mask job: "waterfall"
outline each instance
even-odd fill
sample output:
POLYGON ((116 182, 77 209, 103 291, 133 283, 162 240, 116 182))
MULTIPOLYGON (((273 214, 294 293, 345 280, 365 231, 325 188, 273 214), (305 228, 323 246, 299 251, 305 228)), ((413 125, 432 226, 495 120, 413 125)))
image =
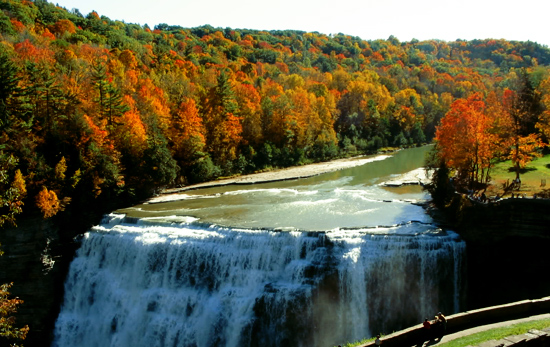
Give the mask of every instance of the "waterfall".
POLYGON ((234 347, 241 346, 330 346, 364 338, 379 332, 388 333, 417 323, 439 311, 451 314, 460 308, 462 258, 465 246, 454 233, 441 230, 429 224, 411 223, 391 227, 317 232, 283 231, 260 229, 238 229, 196 224, 191 220, 132 219, 113 214, 85 235, 67 276, 64 303, 56 323, 53 347, 130 346, 234 347))

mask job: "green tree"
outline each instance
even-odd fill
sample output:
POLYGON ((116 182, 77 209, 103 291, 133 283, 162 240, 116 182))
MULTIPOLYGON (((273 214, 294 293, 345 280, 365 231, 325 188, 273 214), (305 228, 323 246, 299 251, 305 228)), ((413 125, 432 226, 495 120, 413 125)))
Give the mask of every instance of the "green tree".
POLYGON ((108 81, 106 68, 104 62, 98 59, 93 62, 92 67, 92 75, 98 94, 96 101, 99 105, 99 112, 102 118, 107 120, 108 127, 114 126, 116 122, 115 120, 130 109, 123 101, 123 96, 119 89, 114 86, 113 83, 108 81))
POLYGON ((6 130, 9 127, 13 127, 14 116, 14 111, 17 105, 16 102, 16 98, 21 95, 22 90, 19 86, 20 77, 18 76, 19 70, 15 64, 6 53, 0 51, 0 131, 6 130))
POLYGON ((158 188, 168 186, 174 182, 179 169, 176 162, 172 157, 168 146, 168 142, 156 124, 152 121, 148 126, 147 147, 143 154, 143 160, 142 173, 146 179, 145 184, 150 192, 147 193, 152 193, 158 188))
POLYGON ((52 69, 46 66, 37 64, 33 62, 27 62, 26 67, 26 76, 28 76, 28 81, 26 81, 25 95, 29 100, 32 107, 33 116, 39 121, 42 128, 45 132, 49 131, 59 119, 62 115, 58 114, 61 110, 59 106, 62 94, 60 88, 57 84, 52 69))
POLYGON ((0 229, 6 222, 15 226, 15 221, 16 215, 22 212, 23 199, 26 194, 26 186, 20 170, 15 170, 18 160, 12 155, 7 155, 0 149, 0 229))
POLYGON ((507 158, 512 160, 516 174, 516 179, 519 179, 521 169, 534 158, 541 156, 540 150, 544 145, 541 140, 540 135, 534 131, 535 125, 538 118, 539 111, 539 107, 530 90, 525 83, 523 88, 520 89, 519 93, 509 90, 505 90, 504 97, 504 111, 501 118, 500 127, 501 142, 507 153, 507 158))
POLYGON ((427 154, 425 162, 426 160, 425 166, 428 174, 432 173, 432 181, 424 188, 429 191, 434 202, 439 207, 444 207, 450 202, 454 194, 455 189, 450 178, 451 173, 444 160, 440 158, 437 147, 435 147, 427 154))
POLYGON ((238 104, 227 72, 222 69, 217 78, 217 85, 210 90, 204 103, 205 107, 205 117, 206 139, 207 149, 216 164, 223 167, 229 162, 236 159, 238 155, 237 151, 242 139, 242 126, 240 117, 238 115, 238 104))

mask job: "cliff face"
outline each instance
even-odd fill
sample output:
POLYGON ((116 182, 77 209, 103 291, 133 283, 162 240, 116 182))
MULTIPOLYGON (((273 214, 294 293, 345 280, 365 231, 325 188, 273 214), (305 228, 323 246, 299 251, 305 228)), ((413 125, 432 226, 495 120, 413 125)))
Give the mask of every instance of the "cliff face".
POLYGON ((455 229, 466 242, 467 247, 468 309, 472 309, 502 304, 522 300, 544 297, 550 295, 550 279, 547 275, 550 271, 550 261, 548 255, 550 248, 550 199, 506 199, 495 203, 483 204, 462 198, 455 211, 455 229))
POLYGON ((461 235, 465 240, 482 244, 486 243, 491 244, 497 241, 514 238, 530 239, 531 238, 542 240, 550 240, 550 200, 546 199, 519 198, 515 199, 505 199, 497 202, 485 204, 462 198, 461 206, 457 212, 457 227, 461 235))
POLYGON ((6 228, 0 232, 0 242, 5 255, 0 258, 0 283, 14 283, 10 291, 13 297, 18 297, 25 302, 18 309, 16 326, 29 325, 30 331, 23 345, 28 347, 49 345, 53 329, 63 297, 63 284, 68 267, 74 253, 75 245, 70 238, 66 239, 60 229, 51 222, 38 218, 30 218, 18 222, 18 227, 6 228))
MULTIPOLYGON (((467 245, 467 310, 529 299, 540 298, 550 295, 550 262, 548 256, 550 245, 550 200, 510 199, 491 204, 481 204, 463 199, 457 205, 454 229, 463 237, 467 245)), ((20 221, 17 228, 8 228, 0 231, 0 242, 5 253, 0 259, 0 283, 15 282, 10 292, 26 302, 19 307, 17 326, 29 325, 30 331, 24 344, 28 347, 50 345, 51 335, 63 298, 63 286, 67 271, 77 246, 72 237, 88 230, 87 225, 62 229, 59 225, 76 225, 75 221, 68 223, 45 221, 41 218, 27 218, 20 221)))

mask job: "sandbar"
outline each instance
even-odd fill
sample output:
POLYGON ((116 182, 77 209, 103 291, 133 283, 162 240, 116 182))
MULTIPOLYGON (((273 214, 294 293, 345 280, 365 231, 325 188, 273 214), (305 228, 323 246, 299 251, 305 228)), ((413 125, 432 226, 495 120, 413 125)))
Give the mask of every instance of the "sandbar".
POLYGON ((305 178, 349 168, 363 165, 371 162, 383 160, 391 156, 386 154, 371 156, 365 156, 341 159, 286 168, 244 175, 216 180, 181 187, 166 189, 161 192, 161 194, 172 194, 195 189, 236 184, 253 184, 287 180, 305 178))

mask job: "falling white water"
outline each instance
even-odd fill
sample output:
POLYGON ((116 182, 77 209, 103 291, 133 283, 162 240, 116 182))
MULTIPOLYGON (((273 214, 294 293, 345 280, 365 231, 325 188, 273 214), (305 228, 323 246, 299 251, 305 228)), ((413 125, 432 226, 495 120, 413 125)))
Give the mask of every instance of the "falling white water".
POLYGON ((127 346, 131 347, 180 346, 185 347, 330 346, 367 337, 379 332, 388 332, 421 322, 425 315, 432 315, 440 310, 450 313, 459 309, 461 260, 465 245, 452 233, 444 232, 429 224, 411 223, 392 227, 316 232, 278 232, 267 230, 234 229, 194 224, 185 219, 133 219, 111 214, 102 224, 86 234, 68 275, 65 286, 65 300, 56 324, 53 347, 127 346))
POLYGON ((460 300, 462 264, 461 259, 465 249, 464 243, 453 232, 444 232, 428 224, 410 223, 392 228, 381 228, 351 231, 349 230, 328 234, 329 239, 341 248, 342 255, 339 267, 339 274, 341 298, 341 330, 344 334, 343 340, 357 340, 380 333, 387 333, 420 323, 424 316, 432 317, 439 311, 450 312, 458 312, 460 300))

